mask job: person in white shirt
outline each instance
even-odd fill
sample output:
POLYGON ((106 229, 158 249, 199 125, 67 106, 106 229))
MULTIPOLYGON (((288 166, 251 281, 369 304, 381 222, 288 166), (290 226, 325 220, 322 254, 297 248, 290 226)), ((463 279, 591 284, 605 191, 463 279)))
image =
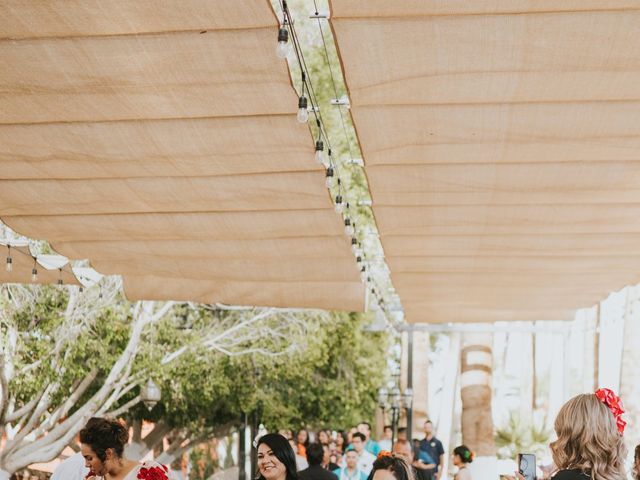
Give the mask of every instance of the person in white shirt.
MULTIPOLYGON (((373 464, 376 459, 376 457, 365 449, 366 436, 361 433, 357 432, 353 434, 351 444, 349 448, 355 450, 358 455, 358 464, 357 462, 358 469, 366 475, 369 475, 373 467, 373 464)), ((340 466, 344 468, 346 465, 346 460, 343 456, 340 466)))
POLYGON ((85 460, 82 453, 78 452, 66 459, 58 465, 52 475, 50 480, 84 480, 90 470, 85 465, 85 460))
POLYGON ((378 445, 381 451, 392 451, 392 439, 393 433, 391 425, 385 425, 384 427, 382 439, 378 440, 378 445))
POLYGON ((344 455, 346 466, 333 471, 337 475, 339 480, 367 480, 367 476, 358 468, 358 453, 354 450, 348 450, 344 455))

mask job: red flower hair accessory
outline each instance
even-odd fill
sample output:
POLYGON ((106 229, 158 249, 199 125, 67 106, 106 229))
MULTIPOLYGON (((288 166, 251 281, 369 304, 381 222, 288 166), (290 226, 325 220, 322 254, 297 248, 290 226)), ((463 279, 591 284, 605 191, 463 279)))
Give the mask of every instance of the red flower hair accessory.
POLYGON ((615 418, 618 430, 620 434, 623 434, 627 422, 621 417, 624 412, 622 401, 611 389, 605 388, 600 388, 595 393, 596 397, 607 406, 615 418))

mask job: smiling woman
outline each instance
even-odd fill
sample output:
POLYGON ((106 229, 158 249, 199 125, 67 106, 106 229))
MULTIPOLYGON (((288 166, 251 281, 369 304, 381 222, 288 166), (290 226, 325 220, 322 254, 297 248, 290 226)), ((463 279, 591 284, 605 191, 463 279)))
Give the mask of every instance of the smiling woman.
POLYGON ((271 433, 273 434, 267 434, 260 438, 257 445, 258 480, 298 480, 295 455, 291 446, 286 438, 279 434, 271 433))

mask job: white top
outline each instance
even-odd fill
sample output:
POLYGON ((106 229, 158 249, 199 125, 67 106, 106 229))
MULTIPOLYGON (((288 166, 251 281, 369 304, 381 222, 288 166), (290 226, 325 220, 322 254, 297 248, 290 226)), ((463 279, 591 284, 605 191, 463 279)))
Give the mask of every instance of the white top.
POLYGON ((59 464, 51 476, 51 480, 83 480, 90 470, 85 465, 85 459, 81 453, 76 453, 69 457, 59 464))
MULTIPOLYGON (((132 469, 124 479, 125 480, 136 480, 145 478, 144 472, 140 472, 144 469, 156 469, 157 475, 151 478, 159 480, 177 480, 167 467, 157 462, 150 460, 151 461, 146 461, 132 469)), ((104 480, 104 477, 95 475, 97 476, 89 477, 89 480, 104 480)))
POLYGON ((458 471, 454 478, 456 479, 454 480, 472 480, 471 474, 468 468, 464 467, 461 467, 458 471))
MULTIPOLYGON (((376 458, 373 454, 365 450, 363 450, 358 459, 357 468, 366 475, 369 475, 373 467, 373 463, 375 462, 376 458)), ((340 463, 340 467, 346 468, 346 460, 344 455, 340 463)))

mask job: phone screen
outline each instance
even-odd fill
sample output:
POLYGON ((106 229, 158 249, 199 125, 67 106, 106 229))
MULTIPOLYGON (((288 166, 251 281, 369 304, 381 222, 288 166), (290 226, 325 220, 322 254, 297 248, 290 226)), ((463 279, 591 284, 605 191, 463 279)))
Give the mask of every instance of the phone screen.
POLYGON ((518 468, 520 473, 524 476, 526 480, 536 480, 536 459, 535 455, 531 454, 519 454, 518 459, 518 468))

